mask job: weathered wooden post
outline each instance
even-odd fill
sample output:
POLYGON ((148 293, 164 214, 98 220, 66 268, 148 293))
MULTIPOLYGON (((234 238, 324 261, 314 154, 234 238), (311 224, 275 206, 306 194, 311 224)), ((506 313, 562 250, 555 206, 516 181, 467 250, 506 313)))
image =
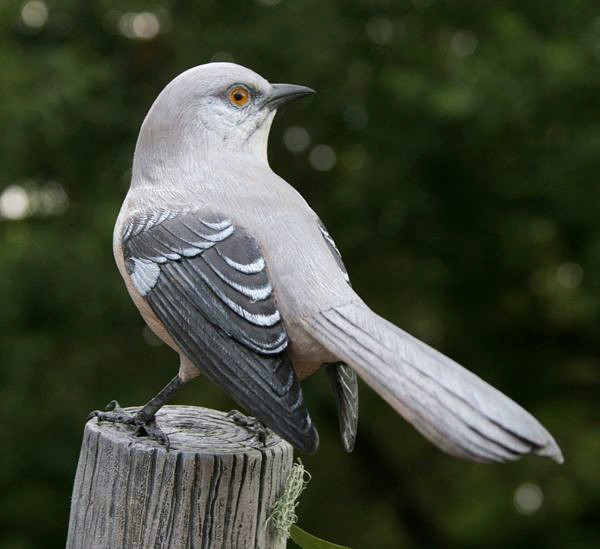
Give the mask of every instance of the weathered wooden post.
POLYGON ((267 519, 275 502, 282 493, 292 465, 293 449, 288 443, 271 433, 264 445, 245 429, 234 424, 224 413, 202 408, 183 406, 165 406, 158 414, 158 422, 172 443, 169 450, 147 438, 136 437, 130 428, 91 419, 86 425, 73 491, 67 545, 67 549, 132 548, 284 548, 287 541, 275 533, 267 519))

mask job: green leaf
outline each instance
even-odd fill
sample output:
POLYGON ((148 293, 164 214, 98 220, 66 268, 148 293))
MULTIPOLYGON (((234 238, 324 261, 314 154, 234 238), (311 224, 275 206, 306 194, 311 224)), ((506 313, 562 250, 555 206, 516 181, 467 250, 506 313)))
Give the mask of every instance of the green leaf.
POLYGON ((312 535, 293 524, 290 530, 291 539, 302 549, 350 549, 349 547, 336 544, 329 542, 312 535))

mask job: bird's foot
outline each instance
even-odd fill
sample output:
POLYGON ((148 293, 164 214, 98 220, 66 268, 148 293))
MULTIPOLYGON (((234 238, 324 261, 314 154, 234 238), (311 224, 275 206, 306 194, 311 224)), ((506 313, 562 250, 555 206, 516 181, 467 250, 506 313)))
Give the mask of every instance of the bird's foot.
POLYGON ((134 427, 136 436, 145 436, 159 443, 165 445, 168 450, 170 443, 168 437, 157 425, 154 416, 150 419, 143 417, 138 413, 134 414, 123 409, 116 400, 112 400, 106 407, 106 411, 103 412, 98 410, 91 412, 88 416, 88 420, 95 417, 100 422, 104 421, 114 423, 118 423, 134 427))
POLYGON ((258 441, 264 446, 266 445, 269 434, 268 428, 259 420, 253 417, 245 415, 237 410, 232 410, 227 413, 227 417, 231 419, 236 425, 243 427, 255 436, 258 441))

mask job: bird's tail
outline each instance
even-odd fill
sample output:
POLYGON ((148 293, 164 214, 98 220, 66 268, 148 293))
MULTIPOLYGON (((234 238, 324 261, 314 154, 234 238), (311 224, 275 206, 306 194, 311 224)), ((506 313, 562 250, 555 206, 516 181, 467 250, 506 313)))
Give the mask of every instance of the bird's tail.
POLYGON ((532 453, 562 463, 562 454, 552 436, 534 417, 509 398, 458 364, 377 315, 362 303, 353 303, 323 311, 305 320, 305 327, 309 333, 340 360, 352 367, 364 381, 378 393, 400 414, 428 439, 449 454, 479 462, 503 462, 518 459, 521 455, 532 453))

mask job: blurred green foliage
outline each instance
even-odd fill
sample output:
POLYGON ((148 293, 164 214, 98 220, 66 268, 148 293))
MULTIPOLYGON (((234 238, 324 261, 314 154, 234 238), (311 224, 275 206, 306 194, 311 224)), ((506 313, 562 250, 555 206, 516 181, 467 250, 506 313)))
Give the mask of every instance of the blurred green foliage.
MULTIPOLYGON (((305 393, 323 440, 318 455, 303 458, 314 479, 299 508, 302 526, 321 537, 355 547, 600 547, 600 379, 598 334, 600 310, 600 5, 593 0, 479 2, 459 0, 263 0, 239 2, 164 0, 56 0, 21 2, 6 0, 0 4, 0 228, 0 446, 0 549, 59 547, 64 544, 71 487, 86 413, 115 398, 128 405, 143 403, 174 374, 177 356, 148 336, 114 266, 111 250, 112 226, 127 187, 135 139, 145 113, 162 87, 181 70, 212 60, 236 60, 272 80, 308 84, 320 93, 278 115, 271 137, 270 158, 274 169, 298 188, 324 220, 341 249, 356 289, 376 311, 473 369, 533 412, 555 436, 567 457, 563 467, 531 458, 506 466, 483 466, 450 459, 428 444, 363 384, 359 438, 354 455, 344 455, 338 442, 334 402, 324 375, 305 381, 305 393)), ((232 404, 222 392, 201 379, 186 388, 177 402, 229 409, 232 404)))

